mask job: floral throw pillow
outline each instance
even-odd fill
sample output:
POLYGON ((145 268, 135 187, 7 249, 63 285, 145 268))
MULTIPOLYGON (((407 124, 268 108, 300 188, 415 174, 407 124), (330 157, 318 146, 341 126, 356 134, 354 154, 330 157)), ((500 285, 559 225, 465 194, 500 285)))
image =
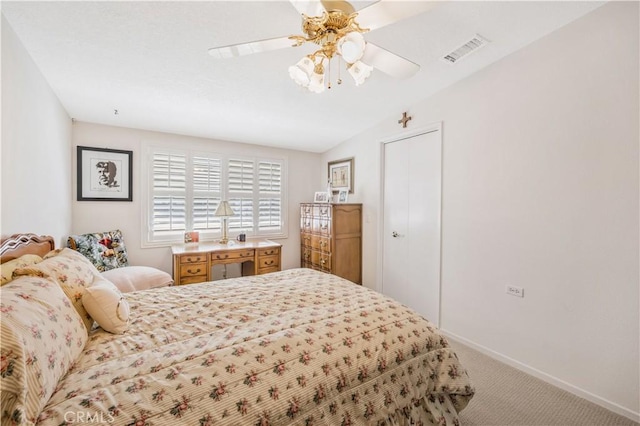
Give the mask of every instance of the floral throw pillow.
POLYGON ((70 236, 67 241, 67 246, 79 252, 91 261, 97 269, 101 272, 125 266, 128 266, 128 259, 124 240, 120 229, 107 232, 82 234, 70 236))

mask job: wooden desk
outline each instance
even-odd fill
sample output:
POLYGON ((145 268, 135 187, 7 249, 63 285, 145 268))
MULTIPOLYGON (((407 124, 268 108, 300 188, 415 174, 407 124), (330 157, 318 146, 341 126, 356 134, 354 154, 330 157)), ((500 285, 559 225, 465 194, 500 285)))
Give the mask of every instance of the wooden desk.
POLYGON ((188 243, 172 246, 173 264, 173 274, 175 285, 179 285, 211 281, 211 270, 214 265, 237 263, 243 263, 242 268, 243 274, 255 275, 278 271, 281 269, 281 244, 266 240, 249 240, 245 242, 229 241, 228 245, 214 242, 188 243), (252 265, 244 262, 252 262, 252 265))

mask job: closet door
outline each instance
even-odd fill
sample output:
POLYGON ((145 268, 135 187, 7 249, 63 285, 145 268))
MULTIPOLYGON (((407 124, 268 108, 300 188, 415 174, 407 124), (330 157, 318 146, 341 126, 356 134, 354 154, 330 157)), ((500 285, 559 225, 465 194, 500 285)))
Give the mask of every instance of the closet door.
POLYGON ((440 290, 441 230, 440 220, 441 204, 441 132, 436 130, 384 144, 383 171, 384 175, 383 192, 382 292, 412 308, 435 324, 439 325, 440 290))

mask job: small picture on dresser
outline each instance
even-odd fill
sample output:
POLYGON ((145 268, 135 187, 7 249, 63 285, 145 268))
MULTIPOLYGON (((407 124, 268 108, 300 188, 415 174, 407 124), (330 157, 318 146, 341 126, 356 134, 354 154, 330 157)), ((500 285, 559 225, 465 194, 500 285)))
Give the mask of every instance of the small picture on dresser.
POLYGON ((340 190, 338 196, 338 203, 347 203, 348 199, 348 190, 344 189, 345 190, 340 190))
POLYGON ((320 203, 323 202, 328 202, 328 193, 326 192, 315 192, 314 198, 314 202, 320 203))

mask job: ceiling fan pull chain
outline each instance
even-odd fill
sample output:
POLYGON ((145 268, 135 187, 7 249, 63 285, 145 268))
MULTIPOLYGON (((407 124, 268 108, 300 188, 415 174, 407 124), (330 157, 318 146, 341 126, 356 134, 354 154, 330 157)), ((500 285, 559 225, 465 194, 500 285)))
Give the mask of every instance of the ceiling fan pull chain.
POLYGON ((328 71, 327 76, 328 74, 328 79, 327 88, 330 89, 331 89, 331 58, 329 58, 328 63, 328 71))

